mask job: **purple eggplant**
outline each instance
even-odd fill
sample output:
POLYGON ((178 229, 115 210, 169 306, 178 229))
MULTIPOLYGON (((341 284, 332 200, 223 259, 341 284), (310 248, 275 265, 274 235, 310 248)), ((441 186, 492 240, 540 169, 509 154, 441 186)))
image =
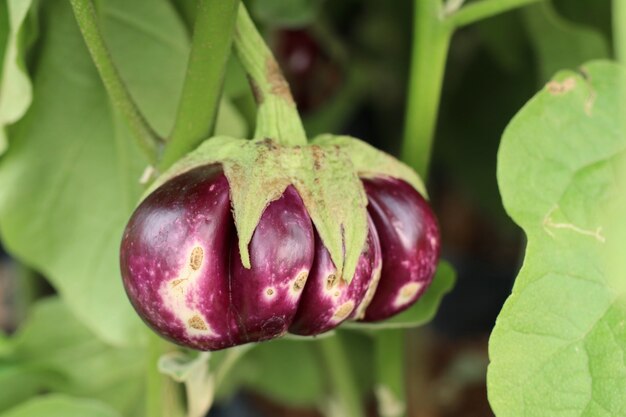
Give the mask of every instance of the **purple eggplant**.
POLYGON ((368 199, 368 211, 375 225, 380 241, 383 263, 380 281, 373 298, 366 310, 362 321, 379 321, 390 317, 408 308, 422 295, 433 279, 440 252, 440 234, 435 216, 425 199, 410 184, 398 179, 380 177, 373 179, 362 179, 368 199))
POLYGON ((169 180, 155 190, 137 207, 127 226, 122 239, 120 261, 124 285, 131 302, 144 321, 159 334, 178 344, 201 350, 216 350, 246 343, 271 339, 289 332, 301 335, 314 335, 331 330, 346 320, 376 321, 389 317, 407 308, 419 298, 432 279, 439 253, 439 234, 434 216, 425 200, 406 182, 390 178, 363 179, 368 201, 368 235, 353 278, 349 284, 338 272, 327 249, 315 230, 302 199, 293 186, 288 186, 281 196, 266 207, 249 243, 250 269, 242 265, 235 226, 231 210, 230 186, 219 164, 195 168, 169 180))
POLYGON ((286 333, 300 303, 313 261, 314 250, 313 231, 311 221, 297 192, 290 185, 280 199, 273 201, 265 210, 252 238, 249 248, 251 259, 251 269, 247 269, 242 266, 238 245, 232 245, 230 286, 231 302, 231 309, 242 333, 242 342, 269 340, 286 333))
POLYGON ((295 319, 288 330, 292 333, 302 335, 314 335, 325 332, 334 328, 349 318, 361 316, 372 297, 377 286, 381 268, 381 253, 377 234, 371 219, 368 219, 369 232, 365 247, 360 257, 355 274, 350 283, 342 279, 320 238, 316 236, 315 257, 309 281, 306 286, 295 319))

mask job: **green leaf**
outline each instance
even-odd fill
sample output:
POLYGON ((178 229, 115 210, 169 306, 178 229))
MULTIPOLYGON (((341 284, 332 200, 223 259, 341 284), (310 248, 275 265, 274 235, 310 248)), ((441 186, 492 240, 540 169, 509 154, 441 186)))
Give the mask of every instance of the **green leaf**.
POLYGON ((62 376, 43 370, 31 369, 26 365, 12 363, 5 360, 0 360, 0 387, 3 387, 0 391, 0 413, 17 405, 40 393, 43 387, 42 381, 55 379, 59 380, 62 376))
POLYGON ((490 340, 490 364, 488 372, 488 389, 490 403, 497 416, 624 416, 626 406, 626 364, 623 359, 626 352, 626 287, 610 277, 606 269, 607 247, 611 237, 605 216, 617 194, 616 169, 626 155, 626 135, 621 123, 620 87, 626 80, 624 69, 610 62, 593 62, 584 65, 580 73, 562 71, 516 115, 504 132, 498 158, 498 180, 505 208, 514 221, 524 229, 528 239, 524 263, 513 289, 500 314, 490 340))
POLYGON ((160 372, 171 377, 174 381, 184 383, 186 391, 187 416, 205 416, 213 403, 215 382, 213 374, 209 372, 209 364, 210 352, 201 352, 196 355, 190 355, 186 353, 178 351, 174 351, 161 356, 158 363, 158 367, 160 372))
POLYGON ((40 417, 44 416, 49 417, 122 417, 119 413, 102 403, 94 400, 81 399, 60 395, 48 395, 33 399, 7 412, 0 415, 0 417, 40 417))
POLYGON ((453 289, 456 278, 454 270, 451 265, 444 261, 441 261, 436 272, 433 281, 424 294, 413 306, 401 313, 385 321, 371 323, 343 322, 342 327, 353 329, 370 330, 377 330, 395 328, 409 328, 421 326, 431 321, 435 316, 443 297, 453 289))
MULTIPOLYGON (((28 113, 12 130, 12 145, 0 164, 0 231, 3 241, 12 254, 44 273, 67 301, 72 311, 101 337, 118 345, 136 342, 142 337, 144 327, 132 309, 123 290, 118 265, 118 251, 123 228, 141 192, 139 179, 147 164, 131 137, 126 126, 114 112, 80 35, 68 2, 61 0, 42 1, 42 15, 45 31, 34 79, 34 100, 28 113)), ((112 0, 100 3, 104 30, 123 77, 149 119, 160 132, 166 132, 172 124, 186 63, 187 38, 181 23, 168 2, 112 0)))
POLYGON ((277 339, 272 341, 257 345, 254 349, 247 353, 233 369, 229 377, 246 387, 284 404, 294 406, 307 406, 318 404, 325 394, 325 374, 320 364, 316 344, 312 343, 282 339, 277 339))
POLYGON ((12 391, 24 397, 44 390, 99 399, 125 414, 135 415, 139 412, 137 399, 142 396, 144 383, 145 355, 142 348, 116 348, 106 344, 97 338, 80 322, 71 313, 58 297, 52 297, 38 302, 30 312, 30 317, 14 337, 9 340, 12 354, 6 359, 8 365, 0 375, 1 386, 12 387, 9 391, 3 389, 0 393, 0 411, 21 399, 10 395, 12 391))
POLYGON ((607 40, 598 32, 590 28, 570 22, 558 15, 549 1, 541 3, 524 9, 524 15, 529 37, 539 61, 541 81, 547 80, 557 71, 564 68, 575 68, 587 61, 594 59, 602 59, 610 57, 607 40))
POLYGON ((32 5, 32 0, 7 0, 7 5, 9 30, 6 43, 6 48, 0 48, 5 53, 0 56, 2 60, 2 68, 0 75, 0 155, 5 151, 8 143, 5 131, 6 126, 19 120, 24 114, 32 102, 32 84, 26 69, 25 54, 28 43, 27 32, 30 28, 26 25, 29 12, 32 5))
POLYGON ((221 101, 216 122, 215 129, 216 135, 221 135, 233 137, 246 137, 248 130, 246 121, 233 104, 233 103, 224 96, 221 101))
POLYGON ((101 19, 103 34, 116 64, 130 92, 153 128, 163 137, 167 137, 173 125, 183 81, 189 50, 188 36, 185 29, 170 3, 165 0, 152 1, 148 0, 134 1, 108 0, 101 3, 98 11, 101 19))
POLYGON ((313 22, 316 18, 323 0, 291 0, 287 1, 281 0, 254 0, 251 4, 252 13, 259 19, 266 23, 274 25, 296 27, 304 26, 313 22))

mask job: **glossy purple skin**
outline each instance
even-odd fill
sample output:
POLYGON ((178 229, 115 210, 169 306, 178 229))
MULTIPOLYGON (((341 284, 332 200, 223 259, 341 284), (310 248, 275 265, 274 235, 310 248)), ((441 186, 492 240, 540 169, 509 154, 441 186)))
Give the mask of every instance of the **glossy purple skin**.
POLYGON ((285 334, 297 311, 313 261, 313 247, 314 243, 312 223, 297 192, 290 185, 280 199, 273 201, 265 211, 255 231, 249 247, 251 258, 251 269, 246 269, 242 266, 238 248, 234 244, 231 256, 231 301, 233 308, 237 313, 236 319, 242 332, 242 342, 267 340, 285 334))
POLYGON ((246 270, 236 261, 229 261, 238 254, 235 228, 231 212, 228 183, 219 166, 204 166, 190 171, 172 179, 157 189, 142 202, 132 216, 123 236, 120 261, 124 285, 132 304, 146 323, 161 335, 179 344, 201 350, 216 350, 248 342, 262 340, 284 333, 296 309, 299 293, 288 295, 286 288, 310 270, 314 249, 313 232, 310 220, 297 193, 289 188, 281 198, 271 203, 265 211, 252 239, 250 250, 252 269, 246 270), (260 290, 266 291, 268 282, 277 290, 271 302, 259 304, 260 290), (270 268, 273 272, 264 281, 263 277, 270 268), (283 249, 267 249, 268 245, 283 249))
POLYGON ((432 279, 439 254, 439 234, 434 216, 425 200, 408 184, 400 180, 384 178, 362 180, 369 200, 368 237, 350 285, 340 278, 327 250, 316 233, 302 201, 295 189, 290 185, 280 198, 270 203, 263 213, 249 244, 251 269, 242 266, 231 208, 228 182, 218 164, 196 168, 166 182, 146 198, 133 213, 122 239, 120 260, 123 282, 131 302, 144 321, 158 333, 176 343, 199 350, 217 350, 241 344, 271 339, 288 332, 303 335, 315 335, 332 329, 347 319, 369 321, 383 320, 407 308, 420 297, 432 279))
POLYGON ((289 329, 290 333, 307 336, 318 334, 331 330, 349 318, 361 316, 371 300, 379 280, 381 267, 381 253, 377 234, 372 221, 368 218, 369 231, 365 247, 360 257, 354 277, 349 284, 341 278, 332 261, 329 253, 318 236, 316 236, 315 257, 309 280, 307 284, 295 318, 289 329))
POLYGON ((436 219, 430 207, 423 197, 410 185, 402 180, 390 178, 378 178, 374 179, 362 179, 368 199, 368 211, 375 225, 379 237, 382 253, 383 263, 380 281, 374 297, 366 310, 363 321, 379 321, 390 317, 410 307, 425 291, 433 279, 440 252, 440 237, 436 219))

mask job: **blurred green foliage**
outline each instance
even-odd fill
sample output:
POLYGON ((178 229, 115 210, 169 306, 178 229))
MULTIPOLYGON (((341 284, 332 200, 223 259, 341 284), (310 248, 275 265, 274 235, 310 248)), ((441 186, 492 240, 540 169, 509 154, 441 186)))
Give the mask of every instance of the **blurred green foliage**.
MULTIPOLYGON (((117 266, 117 252, 121 231, 142 190, 138 181, 147 163, 110 103, 80 37, 68 3, 62 0, 36 1, 29 14, 27 37, 13 41, 34 85, 33 101, 25 117, 8 128, 8 152, 0 157, 0 239, 14 257, 44 273, 61 296, 33 304, 29 318, 15 335, 0 337, 0 412, 34 397, 1 417, 45 415, 140 416, 145 364, 142 357, 146 335, 123 293, 117 266), (42 390, 60 393, 67 396, 39 397, 42 390)), ((448 60, 432 165, 433 201, 439 198, 437 184, 454 189, 495 224, 499 234, 516 237, 519 231, 503 210, 496 180, 496 154, 504 128, 521 106, 561 68, 577 69, 586 60, 611 57, 610 0, 556 0, 497 16, 460 30, 453 38, 448 60)), ((409 72, 412 6, 410 1, 348 0, 339 2, 316 0, 248 0, 249 7, 276 51, 294 91, 325 91, 302 113, 309 135, 325 132, 354 134, 393 154, 400 150, 409 72), (292 56, 280 54, 279 45, 299 30, 314 40, 316 69, 325 75, 312 80, 298 75, 292 56)), ((166 136, 171 127, 183 79, 195 9, 195 1, 176 0, 97 1, 106 39, 131 93, 158 132, 166 136)), ((313 342, 280 340, 259 345, 243 357, 218 393, 223 400, 241 385, 291 405, 320 406, 328 385, 313 342)), ((244 136, 251 131, 255 110, 245 74, 236 60, 230 59, 224 90, 226 96, 216 128, 221 133, 244 136)), ((359 364, 372 363, 375 355, 368 335, 347 330, 338 335, 346 345, 362 391, 367 393, 374 383, 372 369, 359 364)), ((0 2, 0 56, 4 57, 10 42, 9 2, 0 2)), ((435 298, 417 315, 420 323, 430 319, 440 298, 435 298)), ((449 290, 453 278, 450 270, 439 283, 439 297, 449 290)), ((212 360, 219 361, 224 353, 215 353, 212 360)))

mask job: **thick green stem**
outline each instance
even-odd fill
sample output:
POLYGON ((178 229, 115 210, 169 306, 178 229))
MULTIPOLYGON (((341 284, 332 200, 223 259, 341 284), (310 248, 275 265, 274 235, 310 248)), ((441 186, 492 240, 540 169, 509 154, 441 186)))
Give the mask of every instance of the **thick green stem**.
POLYGON ((405 132, 402 149, 402 159, 411 166, 422 176, 427 175, 434 135, 449 43, 452 33, 451 29, 444 21, 441 0, 414 0, 414 24, 409 91, 405 121, 405 132))
POLYGON ((150 126, 139 110, 136 104, 130 95, 118 71, 113 62, 102 35, 94 6, 92 0, 70 0, 79 28, 113 105, 124 117, 138 143, 152 163, 157 163, 162 141, 150 126))
POLYGON ((240 0, 198 0, 192 42, 185 80, 174 127, 162 156, 160 167, 165 169, 182 156, 195 148, 212 134, 220 101, 226 64, 231 51, 232 39, 240 0))
POLYGON ((285 145, 305 145, 307 141, 305 132, 288 84, 282 74, 277 62, 253 23, 242 3, 238 15, 235 36, 235 47, 239 58, 249 77, 258 106, 256 131, 254 137, 259 138, 271 138, 285 145))
POLYGON ((376 371, 376 384, 375 389, 380 417, 400 417, 406 414, 407 409, 405 380, 406 382, 406 365, 404 359, 405 332, 403 330, 392 329, 378 331, 375 336, 374 343, 376 371))
MULTIPOLYGON (((411 166, 426 180, 431 156, 447 56, 451 38, 456 29, 489 17, 542 0, 483 0, 473 2, 456 10, 447 13, 441 0, 414 0, 414 25, 409 89, 402 154, 402 159, 411 166)), ((399 372, 403 366, 407 366, 406 370, 423 389, 424 383, 425 356, 410 349, 423 346, 425 334, 421 329, 412 329, 407 336, 410 357, 405 359, 398 345, 401 337, 401 333, 385 335, 376 345, 377 361, 379 372, 379 382, 387 384, 395 395, 401 395, 402 391, 397 385, 405 380, 404 373, 399 372)), ((408 395, 408 399, 420 401, 415 395, 408 395)), ((622 0, 614 0, 615 3, 622 3, 621 7, 626 9, 622 0)), ((409 405, 409 409, 416 408, 409 405)))
POLYGON ((353 417, 365 417, 366 415, 358 389, 355 383, 353 372, 351 371, 350 366, 339 335, 321 338, 317 343, 326 368, 326 371, 330 379, 332 392, 338 401, 342 411, 342 415, 353 417))
POLYGON ((544 0, 482 0, 474 2, 463 7, 446 18, 448 24, 456 28, 468 25, 478 21, 484 19, 524 6, 542 1, 544 0))

